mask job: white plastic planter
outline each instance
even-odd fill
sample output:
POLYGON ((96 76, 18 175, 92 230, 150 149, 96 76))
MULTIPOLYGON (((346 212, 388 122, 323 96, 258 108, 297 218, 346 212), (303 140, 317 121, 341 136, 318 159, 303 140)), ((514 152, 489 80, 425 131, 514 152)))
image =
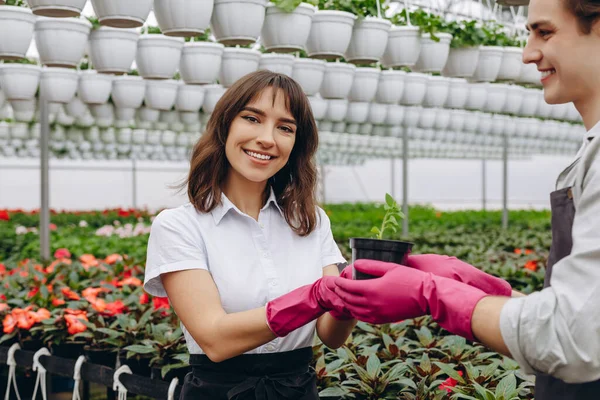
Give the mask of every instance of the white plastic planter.
POLYGON ((388 104, 388 108, 386 118, 383 124, 390 126, 397 126, 401 125, 404 117, 404 107, 400 105, 394 104, 388 104))
POLYGON ((251 49, 241 48, 225 48, 222 59, 221 69, 219 75, 219 80, 221 85, 226 88, 232 86, 237 80, 246 75, 257 70, 261 55, 259 51, 251 49))
POLYGON ((435 110, 435 120, 434 129, 441 132, 441 131, 445 131, 449 126, 451 117, 451 111, 447 109, 440 108, 435 110))
MULTIPOLYGON (((146 122, 156 122, 159 120, 160 114, 160 110, 147 108, 149 107, 147 107, 143 106, 139 108, 137 112, 137 116, 136 116, 139 121, 146 122)), ((148 139, 150 136, 150 134, 148 134, 148 139)), ((155 144, 150 142, 149 142, 151 144, 155 144)))
POLYGON ((26 100, 34 98, 40 81, 41 71, 40 66, 20 64, 2 64, 0 67, 0 85, 7 100, 26 100))
POLYGON ((146 79, 169 79, 174 76, 180 64, 182 49, 185 42, 183 38, 171 37, 155 34, 142 35, 139 39, 136 55, 136 62, 140 76, 146 79))
POLYGON ((384 123, 386 119, 388 110, 388 104, 371 103, 369 109, 368 122, 374 125, 380 125, 384 123))
POLYGON ((148 17, 153 5, 153 0, 147 0, 123 1, 121 0, 91 0, 95 15, 98 17, 100 24, 117 28, 134 28, 142 26, 148 17))
MULTIPOLYGON (((10 100, 10 104, 13 110, 14 120, 21 122, 29 122, 33 120, 36 112, 36 101, 35 97, 30 99, 10 100)), ((12 133, 14 138, 14 131, 13 133, 12 133)))
POLYGON ((488 83, 469 83, 469 93, 466 104, 465 103, 465 108, 471 110, 483 110, 487 100, 488 87, 488 83))
POLYGON ((203 86, 193 85, 180 85, 178 89, 175 106, 176 110, 186 112, 193 112, 198 113, 204 102, 205 90, 203 86))
POLYGON ((491 46, 481 46, 476 69, 472 77, 472 81, 479 82, 492 82, 496 80, 498 76, 502 62, 504 51, 503 47, 491 46))
POLYGON ((347 98, 351 90, 356 67, 355 65, 341 62, 331 62, 326 64, 324 78, 320 89, 320 93, 323 98, 330 99, 338 99, 347 98))
POLYGON ((35 26, 35 40, 41 63, 46 66, 75 68, 80 62, 84 54, 92 26, 90 22, 85 19, 63 18, 59 19, 55 18, 39 17, 35 26))
POLYGON ((116 134, 116 138, 118 143, 123 144, 127 144, 131 143, 132 139, 132 129, 130 128, 120 128, 122 129, 117 129, 116 134))
POLYGON ((349 95, 349 101, 354 102, 371 102, 375 97, 378 86, 380 74, 380 70, 376 68, 356 68, 353 79, 351 89, 349 95))
POLYGON ((102 104, 107 102, 111 93, 113 76, 110 75, 100 74, 93 70, 88 70, 86 71, 81 71, 80 73, 78 93, 79 98, 86 104, 102 104))
POLYGON ((190 37, 197 36, 203 33, 209 26, 214 4, 213 0, 154 0, 154 13, 159 26, 163 34, 167 36, 190 37))
POLYGON ((468 111, 465 120, 463 131, 471 133, 476 133, 479 126, 479 122, 482 117, 483 113, 482 113, 478 111, 468 111))
POLYGON ((327 100, 315 95, 308 96, 311 107, 314 119, 318 121, 323 120, 326 114, 327 110, 328 104, 327 100))
POLYGON ((28 8, 13 6, 0 5, 0 59, 16 59, 25 58, 34 34, 34 29, 36 17, 28 8))
POLYGON ((212 31, 217 41, 226 45, 246 45, 254 43, 260 35, 265 18, 266 0, 214 0, 214 7, 211 21, 212 31))
POLYGON ((430 76, 428 79, 426 94, 423 101, 423 105, 427 107, 442 107, 446 102, 448 96, 450 79, 442 76, 430 76))
POLYGON ((41 16, 60 18, 69 17, 79 17, 81 12, 86 4, 87 0, 27 0, 28 5, 32 10, 34 14, 41 16))
POLYGON ((539 90, 537 89, 528 88, 523 90, 523 99, 519 113, 521 116, 530 117, 535 115, 538 108, 539 100, 539 90))
POLYGON ((497 113, 502 112, 505 106, 508 93, 509 86, 504 84, 489 84, 487 90, 487 97, 484 109, 486 112, 497 113))
POLYGON ((306 3, 301 3, 293 12, 288 13, 277 7, 275 4, 269 3, 266 7, 266 12, 265 19, 261 34, 261 40, 267 51, 276 52, 291 52, 303 50, 310 33, 312 18, 315 13, 316 9, 313 5, 306 3))
POLYGON ((179 86, 180 86, 180 82, 173 80, 163 80, 147 81, 146 90, 144 99, 144 103, 147 108, 158 110, 171 110, 175 103, 179 86))
POLYGON ((510 114, 518 114, 521 108, 524 96, 524 88, 520 86, 514 85, 509 85, 507 88, 507 95, 505 104, 503 112, 510 114))
POLYGON ((429 75, 418 73, 409 73, 406 75, 403 95, 401 101, 401 105, 407 105, 412 106, 421 105, 424 99, 426 93, 429 75))
POLYGON ((389 104, 397 104, 400 100, 402 98, 406 76, 406 72, 402 71, 389 70, 385 70, 380 72, 375 99, 378 103, 389 104))
POLYGON ((318 60, 307 58, 296 58, 293 65, 292 78, 299 83, 307 96, 313 96, 319 92, 324 78, 326 62, 322 60, 318 60))
POLYGON ((551 114, 552 110, 551 105, 546 102, 544 98, 543 92, 540 92, 538 108, 536 113, 538 117, 543 118, 549 118, 551 114))
POLYGON ((115 113, 115 119, 116 119, 115 123, 122 122, 129 124, 129 122, 133 120, 135 117, 136 113, 136 109, 134 108, 129 108, 115 107, 114 111, 115 113))
POLYGON ((468 116, 467 111, 463 110, 452 110, 451 115, 449 127, 451 131, 459 133, 463 131, 466 119, 468 116))
POLYGON ((412 107, 405 107, 405 112, 403 122, 404 127, 409 128, 414 128, 418 126, 419 121, 422 107, 418 106, 414 106, 412 107))
POLYGON ((115 120, 115 116, 114 109, 113 105, 109 103, 99 104, 90 105, 90 110, 93 116, 96 120, 96 126, 103 128, 107 128, 112 126, 115 120))
POLYGON ((209 84, 213 83, 217 80, 221 67, 224 45, 219 43, 203 42, 189 42, 184 45, 182 52, 179 69, 183 81, 188 84, 209 84))
POLYGON ((86 113, 88 109, 87 107, 80 98, 76 96, 71 99, 71 101, 65 106, 65 110, 68 115, 76 118, 82 116, 86 113))
POLYGON ((370 103, 368 102, 349 102, 345 119, 349 123, 354 124, 358 124, 365 123, 369 117, 369 113, 370 103))
POLYGON ((479 47, 467 47, 463 48, 450 48, 448 59, 443 71, 443 75, 451 77, 460 77, 462 78, 471 77, 474 73, 477 67, 479 55, 479 47))
POLYGON ((308 57, 317 58, 333 59, 343 57, 350 43, 352 36, 353 26, 357 17, 353 14, 344 11, 326 10, 320 10, 315 12, 312 21, 310 33, 306 45, 308 57))
POLYGON ((498 80, 515 81, 519 78, 523 64, 522 59, 523 53, 523 49, 516 47, 503 47, 503 54, 501 63, 497 78, 496 79, 498 80))
POLYGON ((135 76, 120 76, 113 79, 112 84, 112 100, 117 108, 125 108, 136 109, 140 107, 144 99, 146 90, 146 82, 141 77, 135 76))
POLYGON ((447 33, 435 33, 439 40, 438 42, 432 40, 429 34, 426 33, 421 36, 421 47, 419 57, 415 66, 415 69, 421 72, 429 72, 438 73, 442 71, 448 59, 450 47, 450 43, 452 39, 452 35, 447 33))
MULTIPOLYGON (((360 124, 360 128, 358 133, 361 135, 369 135, 371 134, 373 130, 373 126, 371 123, 367 122, 366 123, 360 124)), ((360 150, 364 150, 364 148, 360 148, 360 150)))
POLYGON ((520 75, 517 82, 529 84, 541 85, 541 72, 537 70, 537 65, 534 63, 531 63, 522 65, 520 75))
POLYGON ((78 88, 79 76, 76 70, 63 68, 46 67, 42 71, 40 85, 40 91, 45 94, 46 97, 49 102, 58 103, 69 103, 74 97, 78 88))
POLYGON ((568 104, 564 103, 566 104, 561 104, 551 105, 552 110, 550 114, 551 118, 558 120, 563 120, 567 118, 568 110, 569 112, 568 104))
POLYGON ((345 59, 349 62, 357 64, 361 64, 379 62, 383 55, 386 49, 389 33, 391 26, 391 22, 386 19, 367 16, 367 18, 356 20, 353 26, 353 30, 351 40, 346 52, 345 59))
POLYGON ((200 120, 200 114, 197 112, 190 112, 180 111, 179 114, 179 120, 187 126, 198 124, 200 120))
POLYGON ((436 110, 432 108, 423 108, 420 113, 419 122, 418 121, 418 126, 423 129, 431 129, 434 127, 436 118, 436 110))
POLYGON ((137 45, 140 34, 137 31, 107 27, 101 27, 92 31, 90 35, 89 46, 89 52, 90 60, 95 70, 102 73, 122 74, 130 71, 133 62, 136 56, 137 45))
POLYGON ((267 53, 263 53, 260 58, 258 69, 261 70, 268 70, 276 73, 280 73, 286 75, 290 77, 292 76, 295 57, 292 55, 287 54, 267 53))
POLYGON ((326 114, 323 120, 334 122, 339 122, 343 121, 347 113, 348 105, 347 100, 343 99, 331 99, 326 101, 328 104, 326 114))
POLYGON ((468 98, 469 94, 469 84, 466 79, 460 78, 451 78, 449 85, 449 91, 448 96, 446 100, 445 107, 459 109, 464 108, 468 98))
POLYGON ((382 58, 382 64, 386 67, 397 67, 404 66, 413 67, 419 58, 421 47, 421 35, 419 27, 413 26, 394 26, 390 29, 385 52, 382 58))
POLYGON ((205 88, 205 97, 204 102, 202 108, 207 117, 212 113, 217 103, 226 91, 226 88, 220 85, 207 85, 205 88))

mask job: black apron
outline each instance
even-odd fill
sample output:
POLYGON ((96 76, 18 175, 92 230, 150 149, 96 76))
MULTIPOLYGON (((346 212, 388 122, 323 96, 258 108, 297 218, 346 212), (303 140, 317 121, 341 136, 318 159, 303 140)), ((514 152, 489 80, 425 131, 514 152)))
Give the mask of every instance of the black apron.
POLYGON ((217 363, 213 362, 205 355, 190 355, 190 364, 193 370, 186 375, 179 400, 203 399, 218 400, 319 400, 314 369, 310 365, 313 355, 312 348, 307 347, 291 351, 267 354, 245 354, 217 363))
MULTIPOLYGON (((552 242, 547 264, 544 287, 550 286, 550 279, 552 274, 553 266, 564 257, 570 255, 572 248, 572 228, 575 212, 571 188, 565 188, 551 193, 551 206, 552 218, 551 222, 552 232, 552 242)), ((600 396, 600 381, 591 382, 580 384, 570 384, 546 374, 536 373, 535 394, 535 400, 577 400, 598 399, 600 396)))

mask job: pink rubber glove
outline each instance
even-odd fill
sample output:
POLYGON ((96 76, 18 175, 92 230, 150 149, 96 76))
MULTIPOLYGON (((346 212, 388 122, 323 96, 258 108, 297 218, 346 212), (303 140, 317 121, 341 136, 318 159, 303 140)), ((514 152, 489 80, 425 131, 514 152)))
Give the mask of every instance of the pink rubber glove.
POLYGON ((357 260, 354 265, 357 270, 378 277, 368 280, 357 281, 340 278, 335 279, 336 292, 344 301, 348 310, 358 319, 365 322, 379 324, 394 322, 430 314, 439 325, 454 334, 475 340, 471 329, 471 317, 476 304, 487 294, 481 290, 457 281, 396 264, 370 260, 357 260))
POLYGON ((300 287, 267 303, 266 308, 267 323, 272 332, 278 337, 282 337, 316 319, 327 311, 336 310, 339 314, 344 314, 344 303, 335 292, 336 287, 334 281, 339 277, 329 276, 324 276, 316 281, 312 284, 300 287))
POLYGON ((506 296, 510 297, 512 293, 512 289, 510 285, 507 281, 486 273, 471 265, 460 260, 455 257, 451 257, 444 255, 428 254, 422 255, 408 255, 405 266, 417 269, 424 272, 428 272, 438 276, 449 278, 469 285, 477 288, 491 295, 506 296))
MULTIPOLYGON (((338 320, 349 320, 354 318, 348 310, 344 307, 345 308, 341 311, 334 309, 328 312, 332 315, 331 316, 338 320)), ((344 268, 340 274, 340 277, 346 279, 352 279, 352 266, 350 265, 344 268)), ((333 280, 328 280, 326 286, 331 290, 335 290, 335 284, 333 280)))

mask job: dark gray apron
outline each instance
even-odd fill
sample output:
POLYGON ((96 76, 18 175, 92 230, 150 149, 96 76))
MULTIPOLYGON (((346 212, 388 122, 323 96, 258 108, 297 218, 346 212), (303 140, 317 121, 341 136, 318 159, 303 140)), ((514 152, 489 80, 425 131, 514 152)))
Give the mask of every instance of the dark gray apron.
MULTIPOLYGON (((575 214, 575 210, 571 188, 569 187, 554 192, 550 194, 552 218, 551 222, 552 232, 552 242, 545 276, 544 287, 550 286, 550 279, 552 274, 553 266, 564 257, 570 255, 572 248, 572 227, 575 214)), ((600 398, 600 381, 591 382, 580 384, 570 384, 546 374, 536 373, 535 396, 535 400, 579 400, 596 399, 600 398)))

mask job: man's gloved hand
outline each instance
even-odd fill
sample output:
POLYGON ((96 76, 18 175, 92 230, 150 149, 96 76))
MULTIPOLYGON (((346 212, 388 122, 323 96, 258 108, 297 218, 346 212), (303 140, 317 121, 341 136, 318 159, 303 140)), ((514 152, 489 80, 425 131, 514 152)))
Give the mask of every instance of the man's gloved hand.
POLYGON ((512 289, 509 283, 502 279, 486 273, 473 266, 454 257, 450 257, 445 255, 428 254, 422 255, 408 255, 405 266, 412 268, 431 273, 435 275, 452 279, 469 285, 477 288, 491 295, 506 296, 510 297, 512 293, 512 289))
MULTIPOLYGON (((341 312, 336 309, 329 311, 332 317, 338 320, 349 320, 354 318, 348 310, 344 307, 341 312)), ((352 266, 348 265, 340 272, 340 277, 344 279, 352 279, 352 266)), ((328 280, 326 284, 330 290, 335 290, 335 285, 334 280, 328 280)))
POLYGON ((368 260, 357 260, 354 265, 357 270, 377 277, 372 279, 358 281, 341 278, 336 278, 336 293, 343 299, 347 309, 353 316, 362 321, 378 324, 389 323, 430 314, 444 328, 452 333, 474 340, 471 328, 471 317, 476 304, 488 294, 479 289, 457 281, 397 264, 368 260))

